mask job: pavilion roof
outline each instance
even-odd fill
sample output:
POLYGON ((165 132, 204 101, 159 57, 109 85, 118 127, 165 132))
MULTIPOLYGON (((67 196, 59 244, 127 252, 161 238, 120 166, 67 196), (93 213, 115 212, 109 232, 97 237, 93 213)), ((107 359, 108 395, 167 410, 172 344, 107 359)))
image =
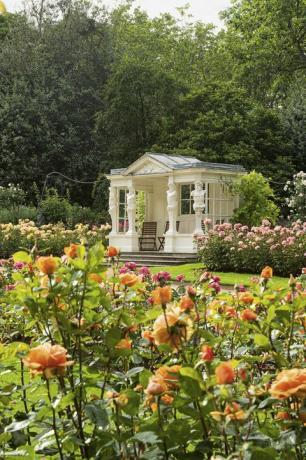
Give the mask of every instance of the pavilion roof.
MULTIPOLYGON (((243 166, 235 164, 216 163, 210 162, 204 162, 194 157, 179 155, 171 155, 160 153, 148 153, 150 152, 144 154, 141 158, 146 157, 156 161, 170 169, 175 170, 189 169, 194 168, 205 169, 230 171, 237 172, 244 172, 245 170, 243 166)), ((124 173, 129 168, 111 169, 111 175, 125 174, 124 173)))

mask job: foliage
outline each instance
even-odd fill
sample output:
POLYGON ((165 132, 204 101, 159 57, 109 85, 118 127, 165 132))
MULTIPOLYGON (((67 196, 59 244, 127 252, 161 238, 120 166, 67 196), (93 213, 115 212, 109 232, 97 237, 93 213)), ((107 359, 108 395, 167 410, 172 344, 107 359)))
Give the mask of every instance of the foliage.
POLYGON ((105 272, 102 247, 99 243, 90 248, 73 245, 65 249, 65 261, 49 257, 34 259, 29 253, 19 252, 3 265, 3 295, 0 320, 0 362, 2 371, 0 401, 1 455, 27 458, 42 457, 86 459, 213 459, 230 459, 234 458, 280 460, 284 458, 302 460, 306 455, 304 402, 306 373, 304 348, 305 336, 305 274, 298 280, 290 278, 290 288, 273 292, 269 290, 270 267, 263 270, 260 282, 256 282, 248 293, 241 285, 233 292, 220 292, 220 279, 206 272, 195 286, 173 288, 169 283, 169 273, 163 272, 151 277, 147 268, 130 263, 119 269, 115 258, 110 259, 110 268, 105 272))
POLYGON ((285 200, 289 208, 289 215, 290 219, 297 220, 299 219, 303 221, 306 220, 306 172, 301 171, 294 175, 292 182, 288 181, 284 189, 291 195, 285 200))
POLYGON ((235 66, 235 77, 251 94, 255 94, 256 98, 269 102, 282 98, 296 77, 305 74, 306 66, 306 53, 305 28, 306 6, 305 1, 287 0, 238 0, 234 0, 232 7, 224 12, 224 16, 227 28, 226 43, 234 61, 239 66, 235 66))
POLYGON ((0 186, 0 207, 8 209, 11 209, 14 213, 14 211, 18 212, 19 207, 24 204, 26 195, 25 193, 19 185, 19 184, 16 185, 12 184, 8 184, 7 188, 4 186, 0 186))
POLYGON ((33 207, 27 206, 20 206, 17 211, 12 209, 0 208, 0 223, 4 224, 11 223, 13 224, 17 224, 19 220, 26 220, 26 219, 37 222, 37 209, 33 207))
POLYGON ((40 223, 46 224, 53 223, 61 222, 67 224, 68 221, 71 214, 71 205, 69 199, 64 197, 60 197, 56 189, 48 189, 46 196, 39 204, 38 212, 39 216, 40 223))
MULTIPOLYGON (((81 0, 66 0, 55 2, 33 0, 27 11, 14 15, 2 15, 0 19, 1 48, 0 53, 0 179, 2 184, 20 183, 32 202, 35 194, 32 185, 34 180, 41 191, 47 174, 55 170, 74 179, 91 182, 111 168, 126 166, 146 151, 180 152, 195 155, 204 160, 240 163, 250 170, 255 169, 273 179, 273 186, 280 203, 284 194, 282 185, 295 173, 303 168, 305 161, 304 123, 305 39, 303 32, 305 13, 305 2, 293 0, 236 0, 225 14, 225 29, 220 31, 190 18, 186 9, 181 9, 178 20, 168 14, 152 18, 128 0, 112 11, 81 0)), ((95 188, 103 194, 92 196, 92 184, 64 182, 58 183, 50 179, 48 186, 68 188, 73 201, 87 207, 93 203, 100 213, 107 210, 106 180, 95 188)))
POLYGON ((247 175, 243 176, 232 185, 232 192, 240 196, 241 203, 240 203, 239 208, 235 209, 233 215, 233 222, 251 226, 259 226, 263 219, 267 219, 274 224, 278 216, 279 210, 274 202, 273 203, 274 194, 267 180, 263 176, 262 174, 253 171, 247 175))
POLYGON ((48 224, 37 227, 33 221, 24 220, 15 225, 8 223, 0 224, 0 254, 1 258, 7 258, 14 252, 23 249, 37 251, 41 253, 50 253, 54 255, 59 255, 63 252, 63 248, 71 243, 79 243, 83 241, 89 244, 93 244, 99 241, 105 242, 110 228, 108 225, 92 226, 80 223, 71 228, 67 228, 61 223, 54 225, 48 224))
POLYGON ((227 224, 217 225, 204 236, 197 239, 199 251, 199 256, 207 268, 211 270, 255 273, 259 271, 262 266, 267 265, 273 266, 276 274, 287 277, 290 273, 295 274, 299 273, 305 264, 306 250, 306 223, 296 222, 292 223, 291 227, 283 227, 279 225, 275 227, 271 226, 270 222, 266 220, 258 227, 249 228, 248 226, 240 224, 227 224))
POLYGON ((88 207, 84 207, 77 205, 72 205, 70 209, 70 214, 67 220, 68 220, 69 227, 73 227, 79 223, 87 224, 91 225, 106 224, 108 217, 108 212, 100 213, 95 210, 88 207))

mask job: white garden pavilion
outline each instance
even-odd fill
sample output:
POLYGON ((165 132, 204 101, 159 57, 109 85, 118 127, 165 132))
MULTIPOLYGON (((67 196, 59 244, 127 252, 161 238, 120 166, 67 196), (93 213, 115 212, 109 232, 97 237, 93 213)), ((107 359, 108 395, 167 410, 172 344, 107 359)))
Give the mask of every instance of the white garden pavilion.
MULTIPOLYGON (((163 252, 168 253, 195 253, 194 234, 203 234, 203 219, 210 218, 213 224, 228 222, 239 203, 239 197, 232 195, 229 190, 229 184, 240 176, 246 173, 242 166, 225 164, 203 162, 195 158, 178 155, 171 155, 151 153, 146 153, 128 167, 124 169, 113 169, 107 177, 110 181, 109 210, 112 221, 112 228, 109 238, 110 245, 118 247, 124 252, 130 253, 139 251, 139 238, 142 228, 137 228, 136 209, 137 193, 142 192, 144 201, 144 222, 157 222, 156 237, 164 237, 163 252)), ((157 250, 159 245, 157 240, 157 250)))

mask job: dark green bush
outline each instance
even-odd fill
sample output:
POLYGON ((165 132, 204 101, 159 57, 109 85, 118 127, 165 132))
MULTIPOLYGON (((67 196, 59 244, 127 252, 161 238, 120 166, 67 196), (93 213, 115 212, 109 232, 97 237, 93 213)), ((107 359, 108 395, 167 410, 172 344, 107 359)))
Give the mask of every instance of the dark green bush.
POLYGON ((45 224, 61 222, 68 224, 71 214, 71 210, 72 206, 67 198, 59 196, 58 192, 54 189, 49 189, 46 196, 40 203, 38 211, 38 218, 39 224, 45 224))

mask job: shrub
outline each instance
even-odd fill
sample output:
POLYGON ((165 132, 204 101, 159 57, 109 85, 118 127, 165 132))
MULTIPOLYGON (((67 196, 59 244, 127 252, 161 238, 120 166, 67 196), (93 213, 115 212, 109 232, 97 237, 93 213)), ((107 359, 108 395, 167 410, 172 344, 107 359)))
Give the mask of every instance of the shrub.
POLYGON ((240 223, 244 225, 255 226, 259 225, 263 219, 269 219, 270 222, 274 224, 279 214, 279 209, 273 201, 274 194, 267 180, 263 176, 262 174, 253 171, 247 175, 241 177, 232 187, 232 192, 235 194, 240 196, 241 202, 239 208, 235 209, 232 220, 235 223, 240 223))
POLYGON ((38 215, 39 223, 41 224, 56 223, 61 222, 67 224, 69 220, 71 213, 71 205, 68 199, 63 197, 60 197, 55 189, 49 189, 45 198, 40 202, 38 210, 38 215))
POLYGON ((284 188, 284 190, 288 192, 290 196, 286 199, 286 203, 289 208, 289 218, 292 220, 298 220, 296 219, 306 220, 306 172, 301 171, 293 176, 293 181, 288 181, 284 188))
POLYGON ((262 226, 250 228, 241 224, 227 224, 217 225, 204 236, 198 238, 199 257, 209 270, 255 273, 259 271, 262 266, 267 265, 273 266, 276 274, 287 276, 291 273, 297 275, 305 265, 306 249, 306 223, 294 222, 291 227, 284 227, 280 226, 272 227, 269 221, 263 221, 262 226))
POLYGON ((2 297, 0 309, 0 359, 1 369, 0 392, 0 426, 1 456, 6 458, 101 459, 161 460, 204 459, 264 459, 271 460, 306 458, 305 421, 306 374, 304 351, 306 334, 305 321, 305 292, 303 279, 290 279, 290 288, 275 293, 269 289, 270 267, 263 270, 261 282, 253 283, 249 293, 241 285, 232 293, 220 292, 220 279, 205 272, 194 286, 173 288, 169 282, 169 273, 163 272, 152 277, 146 267, 137 268, 132 262, 118 269, 118 261, 113 257, 106 261, 101 243, 89 248, 81 245, 66 247, 64 259, 49 257, 37 258, 25 252, 15 254, 12 261, 2 262, 2 297), (105 263, 111 264, 106 272, 105 263))
POLYGON ((91 245, 99 241, 105 244, 110 227, 106 225, 89 227, 89 225, 78 224, 72 229, 66 228, 62 223, 56 224, 46 224, 38 228, 33 221, 26 221, 21 221, 16 225, 10 224, 0 224, 0 257, 5 258, 10 256, 14 252, 21 249, 25 249, 30 250, 35 247, 35 251, 39 253, 47 253, 55 255, 59 255, 63 253, 63 248, 71 243, 79 243, 83 241, 91 245))
POLYGON ((37 209, 34 207, 25 206, 21 206, 17 209, 19 210, 14 210, 10 209, 0 208, 0 223, 10 223, 17 224, 19 220, 23 220, 27 219, 29 220, 36 221, 37 217, 37 209))
POLYGON ((83 207, 78 205, 72 205, 70 211, 70 215, 68 221, 68 226, 73 227, 79 223, 87 224, 92 225, 104 224, 107 222, 106 217, 107 213, 98 212, 93 209, 87 207, 83 207))

